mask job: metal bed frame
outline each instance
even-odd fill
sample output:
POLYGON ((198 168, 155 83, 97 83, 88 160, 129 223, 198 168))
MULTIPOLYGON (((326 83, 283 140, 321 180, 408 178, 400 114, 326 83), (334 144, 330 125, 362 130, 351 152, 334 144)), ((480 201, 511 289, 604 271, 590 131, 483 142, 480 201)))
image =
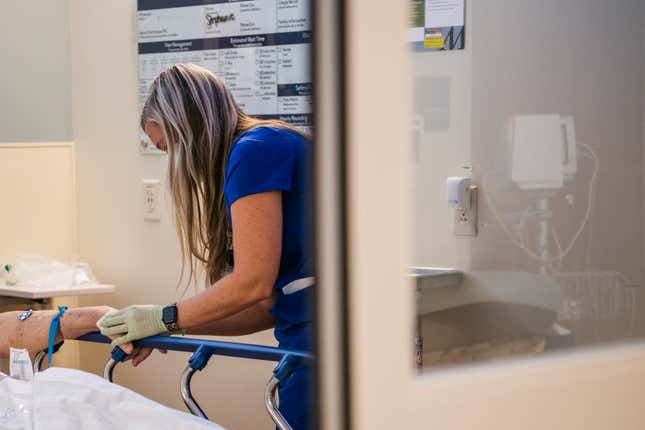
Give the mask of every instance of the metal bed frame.
MULTIPOLYGON (((195 372, 203 370, 213 355, 277 362, 266 388, 264 397, 266 410, 276 425, 280 430, 293 430, 278 409, 276 397, 280 383, 289 378, 299 366, 312 364, 314 358, 309 352, 288 350, 274 347, 258 345, 216 341, 192 338, 165 336, 153 336, 133 342, 135 347, 162 349, 171 351, 188 352, 192 353, 187 365, 181 376, 180 383, 180 390, 182 398, 189 411, 194 415, 208 420, 208 418, 193 396, 191 390, 191 381, 195 372)), ((112 350, 111 355, 104 368, 104 378, 112 383, 114 369, 118 364, 124 362, 128 356, 118 346, 112 350)), ((107 344, 112 343, 110 339, 97 332, 81 336, 77 340, 81 341, 107 344)), ((47 354, 47 350, 42 350, 36 356, 34 362, 34 372, 40 372, 43 361, 47 354)), ((54 352, 58 351, 63 344, 62 342, 54 346, 54 352)))

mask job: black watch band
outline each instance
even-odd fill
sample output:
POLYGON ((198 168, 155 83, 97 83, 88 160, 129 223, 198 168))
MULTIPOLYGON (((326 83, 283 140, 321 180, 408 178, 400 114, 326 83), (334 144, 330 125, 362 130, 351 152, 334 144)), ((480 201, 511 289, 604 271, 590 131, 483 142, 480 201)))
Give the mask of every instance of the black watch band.
POLYGON ((179 330, 177 323, 178 319, 178 309, 176 304, 172 304, 164 307, 162 311, 162 320, 169 332, 175 332, 179 330))

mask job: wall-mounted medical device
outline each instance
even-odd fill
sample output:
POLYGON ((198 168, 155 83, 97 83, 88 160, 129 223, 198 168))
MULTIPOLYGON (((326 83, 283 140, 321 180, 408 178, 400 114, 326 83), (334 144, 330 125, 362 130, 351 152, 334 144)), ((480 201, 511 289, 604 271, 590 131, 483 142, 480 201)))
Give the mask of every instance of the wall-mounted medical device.
POLYGON ((471 184, 471 177, 448 177, 446 180, 446 196, 449 207, 453 208, 454 220, 453 226, 455 235, 460 236, 477 236, 477 187, 471 184))
POLYGON ((469 209, 471 205, 471 198, 470 193, 471 183, 471 179, 467 177, 448 177, 446 181, 446 188, 447 200, 449 207, 457 209, 469 209))
POLYGON ((572 179, 577 170, 575 126, 573 117, 554 114, 544 115, 517 115, 510 118, 507 131, 512 154, 511 177, 521 190, 541 190, 562 188, 564 181, 572 179))

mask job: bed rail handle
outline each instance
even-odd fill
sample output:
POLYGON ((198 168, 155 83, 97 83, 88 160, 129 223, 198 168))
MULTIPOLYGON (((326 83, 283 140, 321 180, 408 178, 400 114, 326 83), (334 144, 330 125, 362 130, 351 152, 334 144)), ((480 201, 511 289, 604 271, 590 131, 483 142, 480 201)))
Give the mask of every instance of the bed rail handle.
MULTIPOLYGON (((46 349, 43 350, 38 352, 34 358, 33 367, 34 373, 39 372, 42 370, 42 364, 44 360, 44 358, 47 356, 48 350, 46 349)), ((53 350, 54 354, 58 352, 64 343, 65 342, 58 342, 60 343, 54 345, 53 350)))
POLYGON ((39 351, 36 355, 34 359, 33 368, 34 372, 40 372, 42 369, 42 363, 48 352, 44 351, 39 351))
POLYGON ((190 412, 192 414, 201 418, 208 419, 207 415, 206 415, 192 395, 191 388, 190 384, 191 384, 192 377, 196 370, 192 368, 188 365, 183 372, 181 377, 180 388, 181 396, 184 403, 190 412))
POLYGON ((127 359, 128 356, 119 346, 115 346, 112 351, 110 358, 105 365, 103 377, 109 382, 113 382, 113 375, 114 369, 116 365, 123 362, 127 359))
POLYGON ((180 384, 180 393, 185 405, 193 415, 206 419, 209 419, 192 395, 191 386, 192 377, 196 371, 201 371, 205 368, 214 352, 212 348, 203 345, 198 347, 196 351, 191 356, 189 360, 188 365, 182 373, 180 384))
POLYGON ((292 428, 278 409, 276 398, 277 392, 280 382, 275 376, 272 376, 267 385, 265 392, 265 407, 273 421, 276 425, 278 429, 283 430, 292 430, 292 428))
POLYGON ((272 376, 267 385, 265 392, 265 406, 270 416, 276 425, 281 430, 292 430, 292 428, 278 409, 276 398, 277 393, 280 383, 290 377, 303 362, 302 358, 287 353, 280 361, 274 370, 272 376))
MULTIPOLYGON (((290 377, 301 365, 310 365, 314 359, 310 352, 289 350, 268 346, 169 336, 153 336, 133 342, 135 347, 166 349, 170 351, 192 352, 188 365, 182 373, 180 384, 181 396, 188 409, 193 415, 208 419, 204 412, 192 395, 191 388, 191 380, 195 372, 203 370, 213 355, 279 362, 265 390, 265 407, 279 430, 292 430, 292 428, 278 409, 277 394, 280 384, 290 377)), ((117 364, 126 360, 127 356, 119 347, 112 349, 112 355, 104 368, 104 378, 112 383, 113 371, 117 364)), ((110 339, 98 333, 89 333, 76 340, 100 343, 111 343, 110 339)))

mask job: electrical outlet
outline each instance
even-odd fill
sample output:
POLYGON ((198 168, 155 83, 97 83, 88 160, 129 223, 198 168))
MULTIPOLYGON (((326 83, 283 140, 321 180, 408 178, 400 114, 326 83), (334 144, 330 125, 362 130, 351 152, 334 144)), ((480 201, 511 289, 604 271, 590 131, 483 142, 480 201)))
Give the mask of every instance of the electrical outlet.
POLYGON ((477 236, 477 229, 478 195, 476 186, 472 186, 470 189, 470 209, 464 209, 458 208, 454 209, 454 234, 457 236, 477 236))
POLYGON ((160 181, 157 179, 143 179, 143 197, 144 219, 146 221, 161 221, 160 185, 160 181))

